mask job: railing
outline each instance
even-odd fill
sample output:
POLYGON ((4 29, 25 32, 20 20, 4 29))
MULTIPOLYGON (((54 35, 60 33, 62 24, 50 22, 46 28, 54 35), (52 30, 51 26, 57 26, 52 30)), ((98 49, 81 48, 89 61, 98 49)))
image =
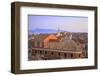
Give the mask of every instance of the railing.
POLYGON ((57 52, 70 53, 83 53, 80 51, 75 51, 69 50, 59 49, 55 49, 43 48, 29 48, 29 50, 37 50, 44 51, 53 52, 57 52))

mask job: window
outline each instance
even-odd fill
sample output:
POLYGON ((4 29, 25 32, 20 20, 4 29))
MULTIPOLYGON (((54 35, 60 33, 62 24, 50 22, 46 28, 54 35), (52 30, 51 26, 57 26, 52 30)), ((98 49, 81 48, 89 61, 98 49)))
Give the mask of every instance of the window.
POLYGON ((37 50, 34 50, 36 55, 37 51, 37 50))
POLYGON ((62 54, 58 53, 59 56, 62 54))
POLYGON ((37 42, 37 47, 40 47, 40 42, 37 42))
POLYGON ((55 52, 51 52, 51 55, 55 54, 53 53, 55 52))
POLYGON ((79 54, 79 59, 81 56, 81 54, 79 54))
POLYGON ((32 55, 36 54, 35 53, 35 50, 32 50, 32 55))
POLYGON ((45 54, 47 54, 47 51, 45 51, 45 54))
POLYGON ((42 51, 40 51, 40 54, 42 54, 42 51))
POLYGON ((67 56, 65 52, 64 55, 65 58, 67 56))
POLYGON ((73 54, 71 54, 71 58, 73 58, 73 54))

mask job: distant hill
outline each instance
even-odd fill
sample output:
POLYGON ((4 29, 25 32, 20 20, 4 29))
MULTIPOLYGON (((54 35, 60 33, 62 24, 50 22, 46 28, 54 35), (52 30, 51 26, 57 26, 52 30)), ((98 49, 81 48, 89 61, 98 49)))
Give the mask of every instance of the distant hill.
POLYGON ((29 34, 34 34, 47 33, 56 33, 58 31, 54 29, 41 29, 37 28, 39 29, 29 30, 29 34))
MULTIPOLYGON (((48 34, 53 33, 57 33, 57 30, 55 29, 46 29, 36 28, 38 29, 30 30, 29 31, 29 35, 34 34, 41 34, 39 33, 44 34, 48 34)), ((73 33, 80 33, 78 34, 87 33, 85 32, 70 32, 73 33)), ((60 30, 60 32, 64 32, 64 30, 60 30)), ((70 31, 65 31, 68 32, 70 31)))

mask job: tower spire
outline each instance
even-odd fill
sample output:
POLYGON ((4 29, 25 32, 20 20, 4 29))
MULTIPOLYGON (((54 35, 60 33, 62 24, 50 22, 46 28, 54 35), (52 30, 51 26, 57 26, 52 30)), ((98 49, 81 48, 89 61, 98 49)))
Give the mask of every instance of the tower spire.
POLYGON ((60 36, 60 29, 58 25, 57 36, 60 36))

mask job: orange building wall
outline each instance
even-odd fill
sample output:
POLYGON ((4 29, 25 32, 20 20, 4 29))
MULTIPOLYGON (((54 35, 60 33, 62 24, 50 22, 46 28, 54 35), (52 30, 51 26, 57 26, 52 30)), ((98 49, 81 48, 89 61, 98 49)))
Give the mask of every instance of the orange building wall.
POLYGON ((57 37, 53 35, 49 35, 45 40, 44 38, 44 48, 48 48, 48 43, 50 39, 58 40, 57 39, 57 37))

